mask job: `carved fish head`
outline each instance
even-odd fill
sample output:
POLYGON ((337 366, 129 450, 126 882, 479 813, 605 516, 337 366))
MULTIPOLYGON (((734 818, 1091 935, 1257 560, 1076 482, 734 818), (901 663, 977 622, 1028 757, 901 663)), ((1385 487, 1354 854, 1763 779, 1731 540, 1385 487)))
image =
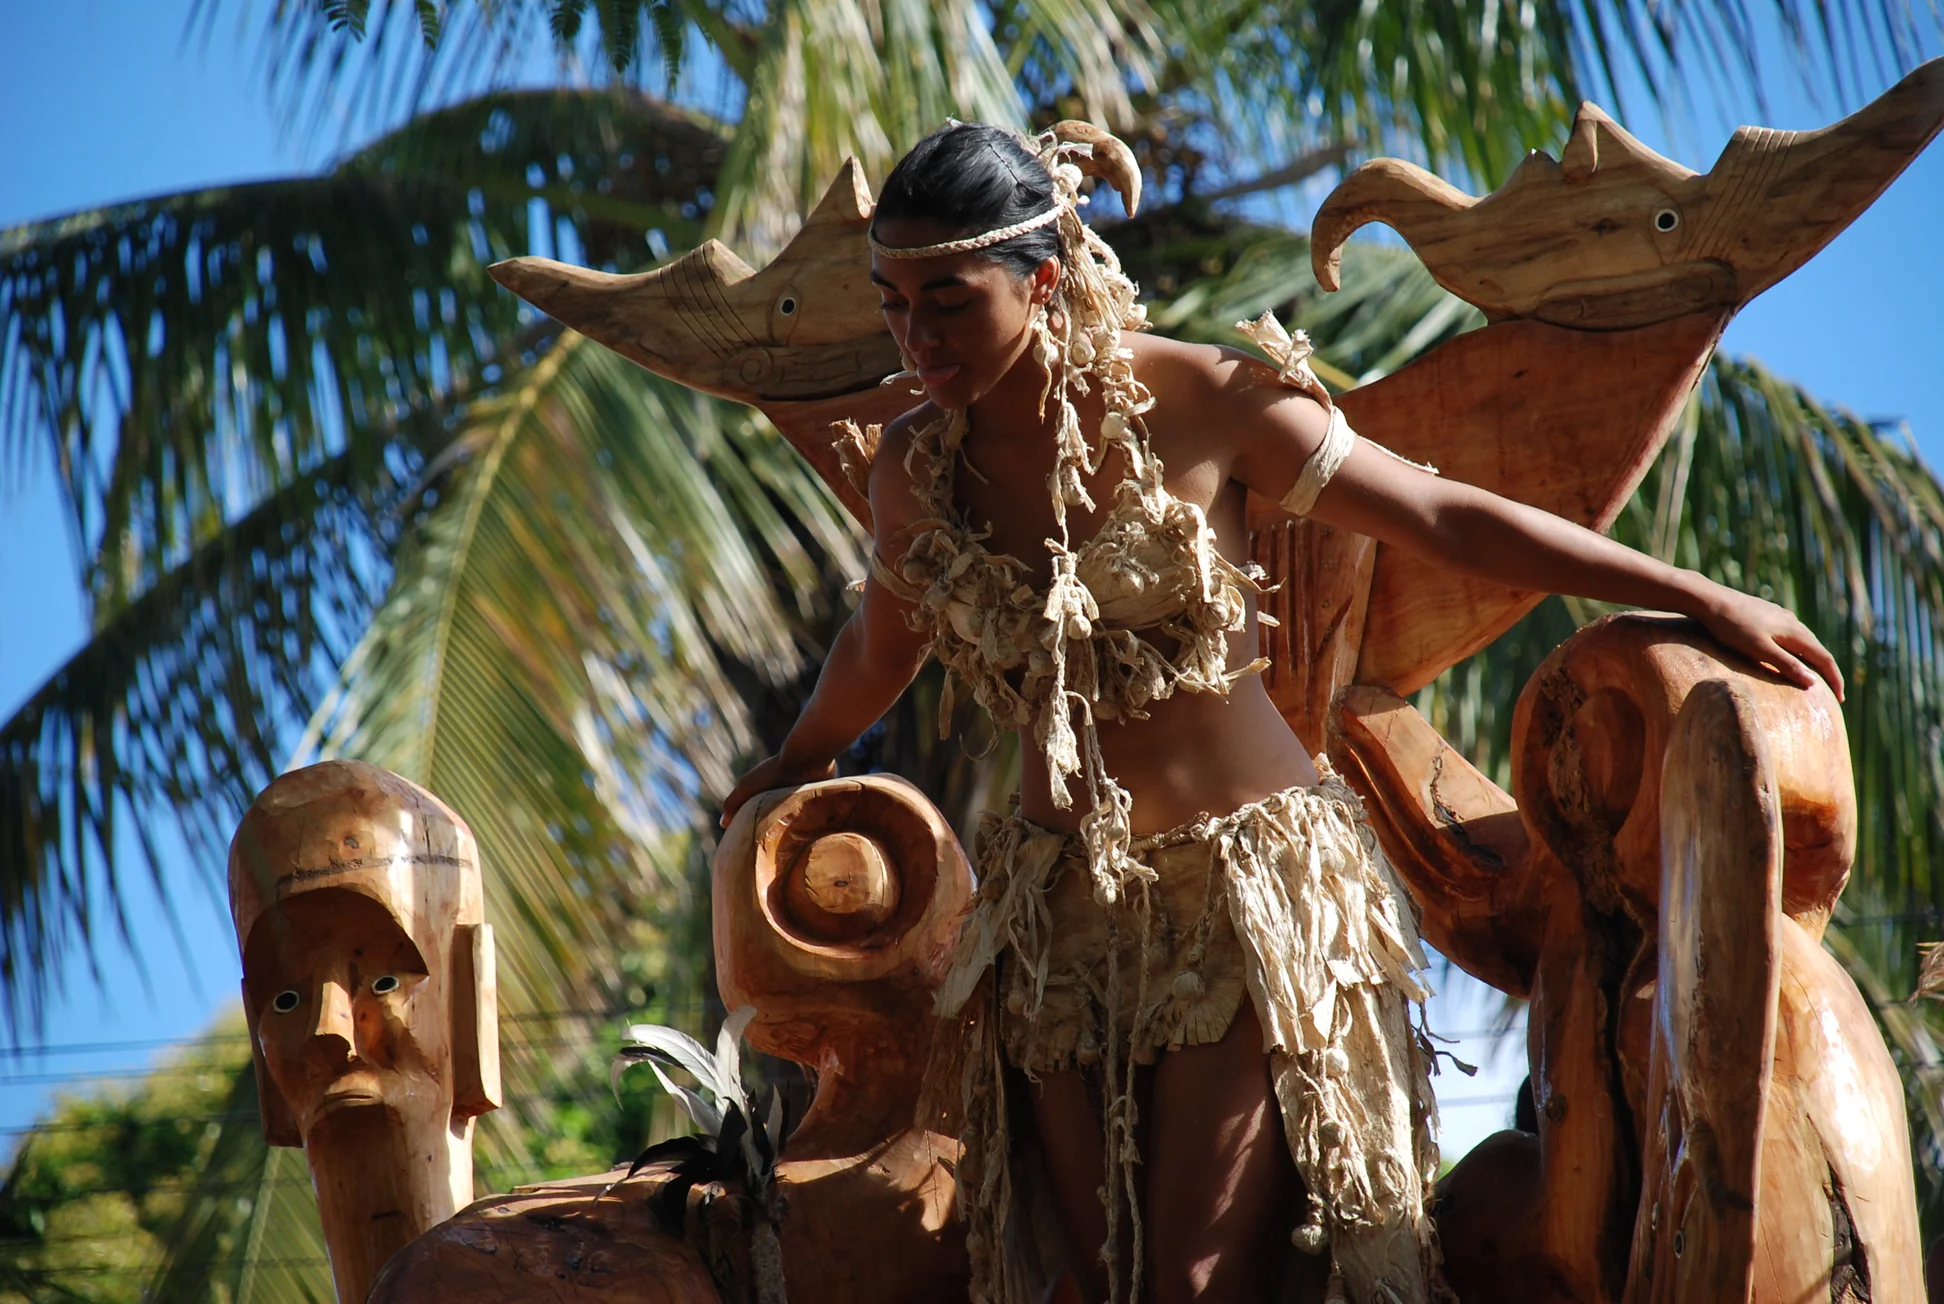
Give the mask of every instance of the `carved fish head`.
POLYGON ((1313 270, 1324 289, 1337 288, 1342 244, 1360 225, 1381 220, 1401 232, 1441 284, 1495 318, 1527 317, 1580 328, 1626 330, 1707 309, 1736 309, 1814 256, 1872 202, 1944 126, 1944 60, 1932 60, 1855 115, 1814 133, 1741 128, 1706 175, 1695 173, 1647 149, 1596 106, 1583 104, 1560 160, 1535 151, 1494 193, 1477 200, 1421 169, 1395 159, 1376 159, 1353 172, 1319 210, 1312 232, 1313 270))
POLYGON ((850 158, 791 242, 759 273, 714 239, 654 271, 628 276, 612 275, 537 257, 520 257, 496 264, 489 270, 502 285, 562 322, 659 374, 704 391, 747 402, 817 399, 869 388, 901 366, 868 279, 870 263, 866 234, 873 204, 857 161, 850 158))

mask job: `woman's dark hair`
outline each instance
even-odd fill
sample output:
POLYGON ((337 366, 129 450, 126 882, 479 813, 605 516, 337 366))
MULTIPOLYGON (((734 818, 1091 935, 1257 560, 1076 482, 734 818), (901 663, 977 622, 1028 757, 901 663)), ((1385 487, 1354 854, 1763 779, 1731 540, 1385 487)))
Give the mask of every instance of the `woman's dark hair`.
MULTIPOLYGON (((919 141, 893 168, 878 199, 873 222, 884 219, 934 222, 962 237, 1017 223, 1045 212, 1055 203, 1053 180, 1012 131, 982 123, 953 123, 939 129, 919 141)), ((1046 258, 1060 256, 1058 223, 1051 223, 977 252, 1021 276, 1029 276, 1046 258)))

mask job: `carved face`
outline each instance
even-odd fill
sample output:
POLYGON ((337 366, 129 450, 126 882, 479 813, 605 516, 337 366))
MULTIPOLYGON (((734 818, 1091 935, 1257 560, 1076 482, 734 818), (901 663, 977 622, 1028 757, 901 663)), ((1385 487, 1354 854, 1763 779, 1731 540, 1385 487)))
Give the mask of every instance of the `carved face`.
POLYGON ((299 1132, 307 1136, 320 1119, 340 1109, 382 1106, 403 1117, 443 1123, 453 1109, 446 982, 429 967, 420 949, 385 906, 360 892, 335 887, 298 894, 264 916, 252 931, 244 964, 246 1003, 266 1072, 292 1110, 299 1132))
MULTIPOLYGON (((919 259, 874 258, 871 280, 879 290, 885 323, 906 358, 913 364, 930 400, 943 408, 966 408, 990 391, 1028 353, 1032 318, 1049 299, 1058 280, 1059 262, 1050 258, 1031 276, 1023 278, 1001 264, 975 253, 919 259)), ((913 247, 948 240, 959 234, 929 221, 885 220, 877 233, 887 245, 913 247)))

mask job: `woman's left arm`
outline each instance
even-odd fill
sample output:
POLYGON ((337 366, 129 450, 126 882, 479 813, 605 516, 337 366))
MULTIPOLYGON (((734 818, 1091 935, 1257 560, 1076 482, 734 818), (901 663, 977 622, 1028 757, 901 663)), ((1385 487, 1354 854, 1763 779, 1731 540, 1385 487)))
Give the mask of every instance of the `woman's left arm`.
MULTIPOLYGON (((1842 698, 1842 676, 1832 656, 1794 614, 1775 604, 1716 583, 1695 572, 1673 567, 1555 515, 1421 470, 1360 439, 1318 497, 1309 515, 1321 522, 1371 536, 1441 566, 1513 588, 1563 594, 1684 614, 1700 621, 1721 643, 1769 666, 1805 688, 1819 676, 1842 698)), ((1226 388, 1244 434, 1236 451, 1235 477, 1276 502, 1295 484, 1304 463, 1322 443, 1329 419, 1321 404, 1283 388, 1281 397, 1263 394, 1258 383, 1226 388)))

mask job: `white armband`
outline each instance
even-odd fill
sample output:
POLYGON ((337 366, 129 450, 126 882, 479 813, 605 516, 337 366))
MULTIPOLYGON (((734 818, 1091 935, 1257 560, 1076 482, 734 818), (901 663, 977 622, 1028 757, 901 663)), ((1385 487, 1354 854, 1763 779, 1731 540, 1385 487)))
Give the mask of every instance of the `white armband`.
POLYGON ((1294 485, 1280 501, 1280 506, 1293 515, 1305 516, 1314 508, 1318 496, 1340 468, 1354 446, 1356 438, 1339 408, 1331 407, 1328 426, 1323 441, 1305 462, 1294 485))

